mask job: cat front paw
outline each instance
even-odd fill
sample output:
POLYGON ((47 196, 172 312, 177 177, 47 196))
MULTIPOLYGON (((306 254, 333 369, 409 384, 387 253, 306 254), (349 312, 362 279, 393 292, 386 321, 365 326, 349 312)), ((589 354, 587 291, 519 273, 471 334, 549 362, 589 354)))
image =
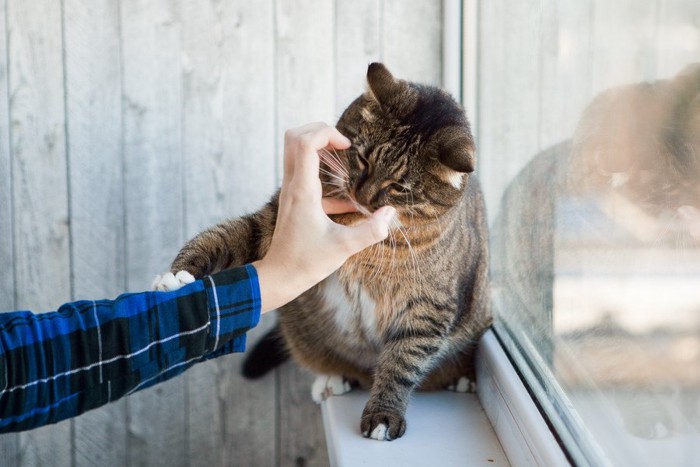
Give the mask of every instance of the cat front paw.
POLYGON ((454 383, 447 386, 446 389, 452 391, 462 393, 472 393, 476 392, 476 383, 472 380, 466 376, 462 376, 454 383))
POLYGON ((405 433, 406 427, 406 422, 402 413, 384 408, 379 408, 375 409, 368 406, 364 409, 361 421, 361 432, 364 437, 382 441, 391 441, 400 437, 405 433))
POLYGON ((312 398, 318 405, 332 395, 342 395, 352 390, 352 386, 348 380, 341 376, 337 375, 321 375, 323 374, 317 376, 312 385, 312 398))
POLYGON ((156 276, 153 282, 152 287, 153 290, 162 291, 172 291, 180 288, 195 281, 195 279, 193 275, 186 271, 182 270, 174 274, 171 272, 156 276))

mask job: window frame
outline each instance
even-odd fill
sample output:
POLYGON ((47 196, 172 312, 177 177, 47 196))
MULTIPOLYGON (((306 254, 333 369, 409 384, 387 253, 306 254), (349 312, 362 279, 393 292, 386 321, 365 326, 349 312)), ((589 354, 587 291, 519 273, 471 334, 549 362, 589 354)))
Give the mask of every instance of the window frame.
MULTIPOLYGON (((555 389, 556 400, 550 397, 523 352, 505 323, 496 322, 480 341, 475 362, 478 382, 477 395, 512 465, 535 465, 548 466, 571 465, 609 465, 608 459, 581 422, 573 426, 569 421, 577 414, 563 392, 555 389), (561 416, 561 408, 569 411, 566 418, 561 416)), ((479 130, 478 85, 479 50, 479 0, 443 0, 443 87, 460 101, 465 109, 473 134, 477 135, 479 130)), ((550 374, 543 362, 535 362, 536 370, 545 378, 550 374)), ((478 158, 477 172, 482 163, 478 158)))

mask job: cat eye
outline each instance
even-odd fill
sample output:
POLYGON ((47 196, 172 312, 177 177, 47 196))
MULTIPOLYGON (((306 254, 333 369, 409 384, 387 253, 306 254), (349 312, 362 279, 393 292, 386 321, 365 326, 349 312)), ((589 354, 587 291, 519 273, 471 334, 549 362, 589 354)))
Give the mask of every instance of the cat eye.
POLYGON ((407 191, 407 187, 403 184, 396 182, 392 183, 388 186, 388 188, 390 193, 393 194, 405 194, 407 191))

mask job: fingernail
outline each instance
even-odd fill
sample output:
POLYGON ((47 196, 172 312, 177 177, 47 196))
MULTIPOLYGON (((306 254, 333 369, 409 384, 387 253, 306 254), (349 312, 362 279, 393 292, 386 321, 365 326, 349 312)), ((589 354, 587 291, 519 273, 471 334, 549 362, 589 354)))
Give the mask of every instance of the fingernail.
POLYGON ((390 222, 394 217, 396 213, 396 209, 391 206, 387 206, 383 208, 382 207, 383 211, 381 212, 381 216, 388 222, 390 222))

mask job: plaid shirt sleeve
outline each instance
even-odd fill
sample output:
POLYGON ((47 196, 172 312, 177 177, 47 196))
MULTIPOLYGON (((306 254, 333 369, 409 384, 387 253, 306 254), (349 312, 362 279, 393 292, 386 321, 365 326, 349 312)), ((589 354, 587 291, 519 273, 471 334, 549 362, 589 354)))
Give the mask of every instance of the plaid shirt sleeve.
POLYGON ((257 274, 253 266, 248 265, 208 276, 173 292, 147 292, 121 295, 116 300, 82 301, 62 305, 57 311, 37 314, 26 311, 0 313, 0 432, 21 431, 64 420, 180 374, 197 362, 245 349, 246 332, 259 322, 261 310, 260 292, 257 274))

